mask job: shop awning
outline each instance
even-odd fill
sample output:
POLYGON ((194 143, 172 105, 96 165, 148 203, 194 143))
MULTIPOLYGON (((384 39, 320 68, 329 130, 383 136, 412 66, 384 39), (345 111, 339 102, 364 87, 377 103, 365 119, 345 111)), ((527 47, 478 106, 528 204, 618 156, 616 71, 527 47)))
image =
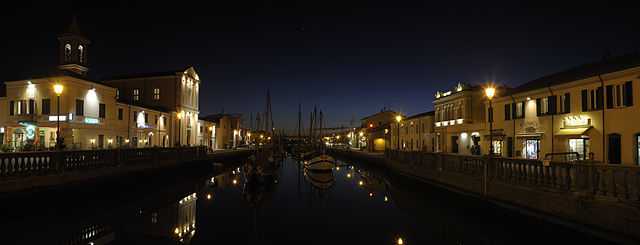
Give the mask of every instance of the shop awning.
POLYGON ((587 131, 594 127, 589 127, 585 128, 569 128, 561 129, 554 135, 559 136, 577 136, 584 135, 588 132, 587 131))

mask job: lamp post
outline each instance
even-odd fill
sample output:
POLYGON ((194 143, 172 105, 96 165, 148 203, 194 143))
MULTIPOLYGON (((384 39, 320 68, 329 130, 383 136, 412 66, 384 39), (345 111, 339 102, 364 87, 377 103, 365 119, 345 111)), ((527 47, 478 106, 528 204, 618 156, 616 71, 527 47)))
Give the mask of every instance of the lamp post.
POLYGON ((495 93, 495 88, 491 85, 486 88, 485 89, 485 94, 489 102, 489 109, 488 113, 489 129, 490 142, 489 149, 489 155, 493 155, 494 153, 493 138, 493 117, 492 98, 494 97, 495 93))
POLYGON ((398 132, 397 139, 397 149, 399 152, 400 148, 400 123, 402 119, 402 117, 401 115, 397 115, 395 118, 395 119, 397 123, 397 134, 398 132))
POLYGON ((54 91, 57 96, 57 115, 56 119, 57 123, 56 140, 56 149, 61 149, 62 145, 60 133, 60 97, 64 89, 63 85, 56 83, 53 88, 54 88, 54 91))
POLYGON ((178 146, 181 146, 181 120, 183 116, 184 112, 183 111, 179 111, 181 112, 177 113, 178 123, 178 129, 177 127, 178 133, 178 146))

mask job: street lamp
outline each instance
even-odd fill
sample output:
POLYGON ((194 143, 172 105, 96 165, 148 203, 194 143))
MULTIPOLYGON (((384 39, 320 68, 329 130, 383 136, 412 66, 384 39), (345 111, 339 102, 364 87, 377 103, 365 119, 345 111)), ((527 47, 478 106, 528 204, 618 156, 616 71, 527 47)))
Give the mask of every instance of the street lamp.
POLYGON ((490 142, 489 149, 490 155, 494 155, 493 136, 493 117, 492 98, 494 97, 496 90, 492 85, 487 86, 484 91, 487 98, 489 102, 489 109, 488 113, 489 129, 490 142))
POLYGON ((64 86, 58 83, 57 83, 53 86, 54 90, 54 91, 57 96, 57 114, 56 118, 57 123, 56 140, 56 147, 57 149, 61 149, 62 145, 62 139, 60 135, 60 97, 64 89, 64 86))
POLYGON ((178 123, 178 141, 178 146, 181 146, 181 120, 184 115, 184 111, 179 111, 181 112, 177 113, 178 123))
POLYGON ((395 119, 397 123, 397 133, 398 131, 397 140, 397 149, 399 152, 400 148, 400 122, 402 121, 402 117, 401 115, 397 115, 395 118, 395 119))

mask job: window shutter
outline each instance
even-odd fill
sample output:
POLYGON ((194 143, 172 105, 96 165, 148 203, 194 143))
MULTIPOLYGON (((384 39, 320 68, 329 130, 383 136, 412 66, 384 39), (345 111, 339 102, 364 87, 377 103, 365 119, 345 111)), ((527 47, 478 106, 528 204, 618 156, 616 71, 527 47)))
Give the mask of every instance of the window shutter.
POLYGON ((570 113, 571 109, 571 104, 570 93, 565 93, 564 104, 564 113, 570 113))
POLYGON ((21 100, 20 103, 20 113, 18 114, 23 115, 27 114, 26 113, 27 107, 27 102, 25 100, 21 100))
POLYGON ((536 100, 536 114, 537 116, 541 116, 542 112, 541 114, 541 100, 542 99, 538 98, 536 100))
POLYGON ((582 111, 584 112, 588 111, 588 91, 586 89, 581 91, 582 111))
POLYGON ((557 96, 555 95, 548 97, 548 113, 551 114, 556 114, 557 110, 557 96))
POLYGON ((511 114, 510 116, 511 110, 511 105, 509 104, 505 104, 504 107, 504 114, 505 120, 510 120, 511 114))
POLYGON ((524 107, 525 103, 523 102, 521 102, 520 105, 522 113, 521 118, 524 118, 525 116, 525 105, 524 107))
POLYGON ((606 88, 606 105, 608 109, 610 109, 614 107, 613 90, 613 86, 611 85, 607 85, 606 88))
POLYGON ((516 109, 516 105, 518 104, 514 103, 512 105, 511 103, 512 115, 512 119, 516 119, 517 118, 516 109))
POLYGON ((633 92, 632 81, 627 81, 624 85, 625 96, 624 97, 624 105, 627 106, 633 106, 633 92))
POLYGON ((28 103, 29 103, 29 109, 28 114, 36 114, 34 113, 35 107, 35 101, 32 99, 30 99, 28 103))
POLYGON ((106 116, 106 105, 104 104, 99 104, 99 117, 101 118, 105 118, 106 116))
POLYGON ((603 95, 604 97, 603 91, 603 87, 598 87, 596 90, 596 109, 599 110, 600 110, 604 108, 604 100, 603 95))
POLYGON ((9 115, 14 115, 15 109, 15 101, 10 101, 9 115))

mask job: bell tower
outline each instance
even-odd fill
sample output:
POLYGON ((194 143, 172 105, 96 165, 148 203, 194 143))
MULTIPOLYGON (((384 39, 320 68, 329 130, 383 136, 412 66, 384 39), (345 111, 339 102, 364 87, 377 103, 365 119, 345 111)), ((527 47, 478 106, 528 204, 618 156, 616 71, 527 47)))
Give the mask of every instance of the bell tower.
POLYGON ((59 64, 58 69, 75 73, 79 75, 85 75, 88 71, 88 54, 90 42, 80 31, 75 17, 74 17, 71 24, 63 33, 58 36, 59 46, 59 64))

